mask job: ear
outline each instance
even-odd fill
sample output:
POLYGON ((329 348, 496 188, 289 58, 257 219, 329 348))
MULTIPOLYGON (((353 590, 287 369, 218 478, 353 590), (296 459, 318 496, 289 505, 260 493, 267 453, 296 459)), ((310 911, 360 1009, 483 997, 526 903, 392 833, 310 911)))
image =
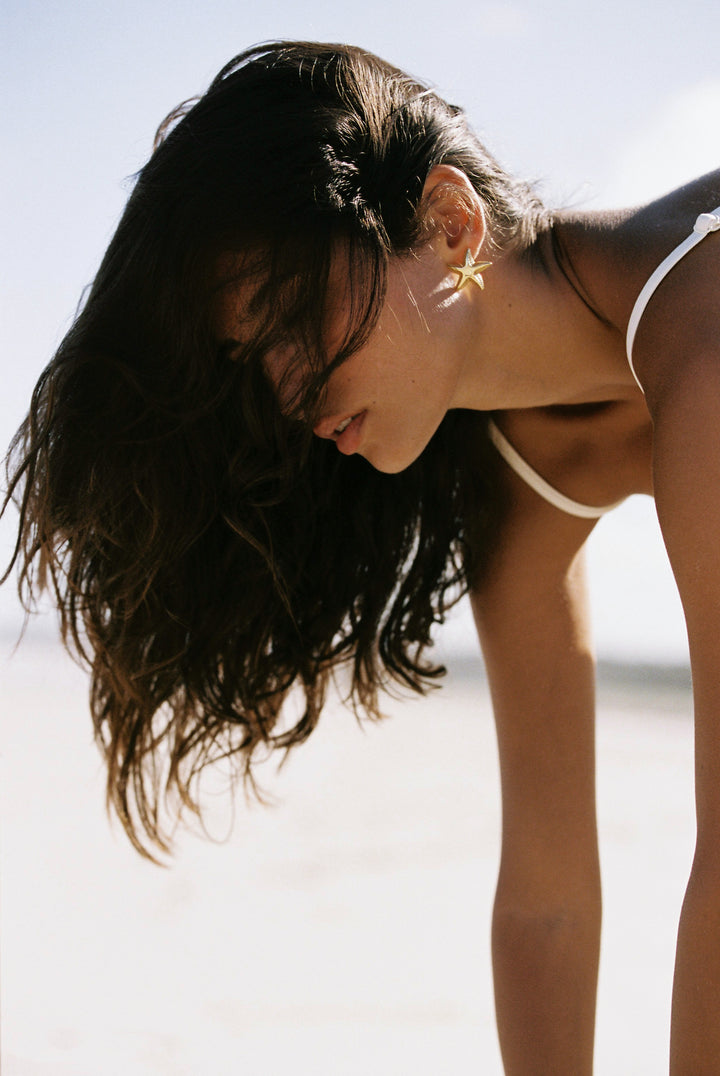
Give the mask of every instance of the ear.
POLYGON ((450 264, 462 258, 469 249, 475 260, 487 236, 486 216, 482 202, 465 173, 451 165, 442 164, 432 168, 426 180, 423 190, 422 203, 424 207, 426 225, 437 253, 450 264))

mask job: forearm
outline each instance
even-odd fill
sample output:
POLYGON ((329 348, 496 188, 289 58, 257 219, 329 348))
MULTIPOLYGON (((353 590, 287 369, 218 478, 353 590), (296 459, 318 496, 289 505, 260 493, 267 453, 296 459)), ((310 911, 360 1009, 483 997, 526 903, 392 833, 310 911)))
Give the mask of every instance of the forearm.
MULTIPOLYGON (((513 522, 491 576, 472 598, 491 688, 498 737, 503 809, 502 859, 493 919, 493 957, 498 1033, 507 1076, 587 1076, 591 1074, 601 914, 600 880, 595 809, 594 669, 581 546, 591 528, 554 510, 535 506, 513 522)), ((523 500, 523 490, 516 490, 516 504, 523 500)))
POLYGON ((703 872, 696 867, 693 871, 685 898, 680 922, 674 984, 671 1042, 671 1076, 716 1076, 720 1071, 720 868, 703 872))
POLYGON ((601 910, 598 884, 596 896, 537 912, 510 909, 500 893, 496 901, 493 922, 493 962, 498 1033, 507 1076, 587 1076, 592 1072, 595 1012, 600 940, 601 910))

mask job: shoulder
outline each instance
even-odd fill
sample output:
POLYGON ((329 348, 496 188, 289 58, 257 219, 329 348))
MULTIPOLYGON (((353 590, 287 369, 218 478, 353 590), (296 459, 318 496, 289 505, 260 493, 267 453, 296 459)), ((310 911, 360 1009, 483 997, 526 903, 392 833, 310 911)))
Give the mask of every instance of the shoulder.
MULTIPOLYGON (((559 215, 555 224, 560 248, 596 314, 624 338, 638 297, 657 267, 691 235, 698 216, 720 207, 720 169, 643 206, 624 210, 559 215)), ((720 232, 711 234, 682 257, 653 291, 641 315, 633 348, 633 362, 651 406, 656 392, 663 392, 679 372, 678 356, 696 355, 714 349, 711 342, 720 338, 720 232)))
MULTIPOLYGON (((642 206, 615 210, 557 214, 555 227, 574 269, 601 316, 624 334, 636 299, 648 279, 658 266, 692 231, 698 214, 710 212, 720 204, 720 169, 642 206)), ((702 273, 698 259, 693 255, 682 267, 691 276, 691 267, 698 260, 698 275, 702 273)), ((715 280, 720 276, 720 262, 716 261, 715 280)), ((717 258, 718 239, 712 236, 717 258)))
POLYGON ((715 229, 695 231, 696 225, 720 207, 720 170, 675 192, 649 208, 647 225, 662 238, 662 248, 659 252, 658 264, 670 257, 666 273, 657 281, 642 312, 633 348, 633 360, 653 410, 655 399, 666 394, 679 379, 700 370, 708 358, 715 365, 720 337, 720 235, 715 229))

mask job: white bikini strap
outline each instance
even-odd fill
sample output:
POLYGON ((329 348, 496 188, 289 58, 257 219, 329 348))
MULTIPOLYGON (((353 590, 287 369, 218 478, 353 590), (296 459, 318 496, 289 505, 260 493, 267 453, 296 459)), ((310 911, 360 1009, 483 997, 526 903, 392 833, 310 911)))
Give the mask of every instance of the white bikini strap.
POLYGON ((588 506, 566 497, 547 482, 522 458, 499 429, 491 418, 488 422, 489 437, 499 453, 511 468, 537 493, 548 502, 562 511, 576 517, 592 519, 598 518, 619 505, 621 501, 602 507, 588 506))
POLYGON ((708 234, 720 229, 720 206, 711 212, 700 214, 695 222, 692 233, 683 241, 664 259, 648 279, 638 296, 629 319, 626 340, 626 352, 631 371, 639 387, 643 391, 632 362, 632 349, 635 336, 639 323, 649 300, 660 283, 673 267, 695 246, 708 234))

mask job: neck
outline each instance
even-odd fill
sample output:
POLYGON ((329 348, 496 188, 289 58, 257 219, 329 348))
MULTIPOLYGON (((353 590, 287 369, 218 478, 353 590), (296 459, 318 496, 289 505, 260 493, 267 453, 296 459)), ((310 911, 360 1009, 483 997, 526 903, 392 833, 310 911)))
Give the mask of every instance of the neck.
MULTIPOLYGON (((585 272, 581 281, 564 239, 562 226, 555 225, 539 237, 533 250, 501 256, 486 273, 486 291, 473 295, 474 328, 468 351, 468 359, 458 384, 457 406, 480 410, 502 410, 625 398, 637 391, 626 359, 622 329, 608 320, 592 299, 585 272)), ((592 226, 579 233, 583 251, 583 267, 593 254, 592 226)), ((579 236, 573 234, 573 250, 579 236)))

